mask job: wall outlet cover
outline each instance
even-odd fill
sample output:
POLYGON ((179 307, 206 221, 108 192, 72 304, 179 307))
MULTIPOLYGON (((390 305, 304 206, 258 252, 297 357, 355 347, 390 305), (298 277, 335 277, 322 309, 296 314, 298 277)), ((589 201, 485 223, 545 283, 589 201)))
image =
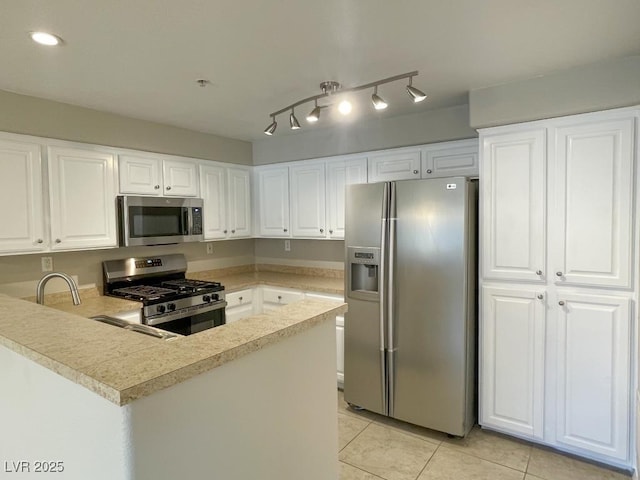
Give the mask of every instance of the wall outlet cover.
POLYGON ((213 254, 213 244, 211 243, 207 243, 206 246, 206 250, 207 254, 213 254))
POLYGON ((41 257, 41 268, 42 272, 49 272, 53 271, 53 258, 51 257, 41 257))
POLYGON ((291 247, 290 240, 289 241, 288 239, 284 241, 284 250, 287 252, 291 251, 291 247))

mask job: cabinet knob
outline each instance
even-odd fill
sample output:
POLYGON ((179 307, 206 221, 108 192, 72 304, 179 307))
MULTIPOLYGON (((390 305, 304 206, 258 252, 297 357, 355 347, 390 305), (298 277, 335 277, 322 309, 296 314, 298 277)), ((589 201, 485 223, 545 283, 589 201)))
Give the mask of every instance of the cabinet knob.
POLYGON ((329 232, 331 234, 333 234, 333 230, 330 229, 329 232))
POLYGON ((324 231, 325 230, 321 228, 319 231, 321 232, 319 233, 323 233, 324 231))
POLYGON ((171 190, 171 186, 167 186, 166 189, 167 191, 171 190))
POLYGON ((536 273, 536 275, 540 276, 544 275, 543 274, 542 270, 537 270, 536 273))
POLYGON ((59 244, 60 242, 61 244, 61 239, 55 239, 55 243, 59 244))
POLYGON ((243 299, 243 297, 241 296, 237 298, 239 299, 238 300, 241 302, 243 299))
POLYGON ((44 243, 43 242, 43 239, 37 239, 37 243, 40 244, 44 243))
POLYGON ((433 173, 432 172, 432 170, 431 169, 427 169, 426 173, 429 174, 433 173))
POLYGON ((417 170, 413 170, 413 174, 417 174, 420 172, 417 170))
POLYGON ((222 232, 225 234, 227 234, 228 231, 226 229, 222 232))
POLYGON ((556 271, 556 276, 561 277, 563 276, 563 272, 559 271, 557 273, 556 271))
POLYGON ((281 300, 282 298, 281 294, 280 296, 279 294, 277 297, 278 300, 281 300))
POLYGON ((544 298, 543 294, 539 294, 538 293, 537 298, 542 300, 544 298))
POLYGON ((233 228, 231 231, 232 234, 236 232, 235 231, 233 228))
POLYGON ((557 303, 561 306, 565 305, 565 302, 561 300, 557 303))
POLYGON ((289 230, 286 228, 284 228, 283 231, 286 232, 289 230))
POLYGON ((160 185, 155 185, 154 188, 155 189, 157 190, 160 189, 160 185))

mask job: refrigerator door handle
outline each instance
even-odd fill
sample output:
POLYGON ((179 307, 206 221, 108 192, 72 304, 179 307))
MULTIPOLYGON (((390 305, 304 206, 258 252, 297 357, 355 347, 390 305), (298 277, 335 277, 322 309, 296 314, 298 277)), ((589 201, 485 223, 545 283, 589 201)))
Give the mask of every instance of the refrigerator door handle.
POLYGON ((388 387, 387 382, 386 362, 387 340, 386 330, 387 318, 387 289, 388 285, 387 276, 387 256, 388 222, 389 188, 389 183, 385 183, 383 191, 382 207, 380 253, 380 262, 379 266, 380 272, 379 278, 380 286, 380 303, 379 301, 380 309, 379 315, 380 321, 379 327, 380 343, 380 358, 382 393, 382 411, 387 413, 387 391, 388 387))
POLYGON ((388 285, 386 322, 387 324, 387 351, 388 405, 388 414, 393 416, 394 408, 394 394, 395 390, 394 385, 395 370, 394 363, 395 350, 394 327, 395 318, 394 313, 395 259, 397 217, 396 206, 396 184, 392 181, 389 188, 388 247, 386 254, 388 255, 387 285, 388 285))

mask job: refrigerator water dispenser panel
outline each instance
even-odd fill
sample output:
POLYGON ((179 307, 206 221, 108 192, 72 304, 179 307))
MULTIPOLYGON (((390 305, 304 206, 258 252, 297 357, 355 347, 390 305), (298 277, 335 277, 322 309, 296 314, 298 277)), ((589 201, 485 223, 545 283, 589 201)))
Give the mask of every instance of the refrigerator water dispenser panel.
POLYGON ((348 247, 349 266, 348 271, 348 296, 355 298, 359 298, 369 300, 377 300, 379 295, 379 263, 380 253, 378 248, 358 247, 348 247))

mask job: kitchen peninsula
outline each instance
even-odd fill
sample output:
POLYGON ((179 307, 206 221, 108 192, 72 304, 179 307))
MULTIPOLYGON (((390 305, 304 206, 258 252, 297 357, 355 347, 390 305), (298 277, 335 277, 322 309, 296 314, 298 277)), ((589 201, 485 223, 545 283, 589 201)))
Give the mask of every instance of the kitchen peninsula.
POLYGON ((36 461, 63 465, 65 479, 132 479, 219 478, 230 479, 337 478, 337 432, 335 386, 335 316, 344 313, 346 305, 317 299, 306 299, 273 311, 193 335, 165 342, 25 301, 0 295, 0 429, 0 465, 10 466, 27 461, 32 473, 36 461))

